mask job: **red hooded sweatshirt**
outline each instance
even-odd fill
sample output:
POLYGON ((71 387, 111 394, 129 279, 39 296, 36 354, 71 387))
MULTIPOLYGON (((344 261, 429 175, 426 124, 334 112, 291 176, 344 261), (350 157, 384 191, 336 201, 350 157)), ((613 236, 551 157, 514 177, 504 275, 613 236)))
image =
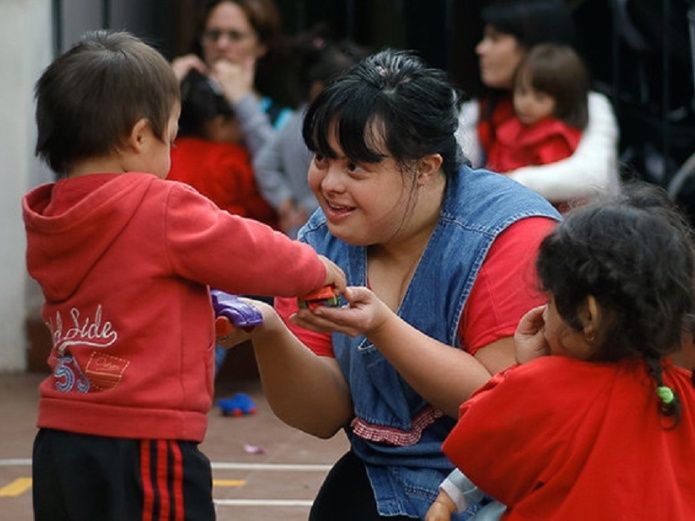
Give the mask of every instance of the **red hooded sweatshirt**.
POLYGON ((46 300, 42 315, 52 334, 53 346, 48 362, 53 373, 40 384, 39 427, 96 435, 125 438, 203 440, 212 398, 214 331, 208 285, 231 293, 290 296, 303 294, 323 285, 326 270, 311 247, 293 241, 268 226, 224 212, 186 185, 143 173, 86 175, 38 187, 24 197, 23 211, 27 235, 27 263, 29 272, 40 284, 46 300))

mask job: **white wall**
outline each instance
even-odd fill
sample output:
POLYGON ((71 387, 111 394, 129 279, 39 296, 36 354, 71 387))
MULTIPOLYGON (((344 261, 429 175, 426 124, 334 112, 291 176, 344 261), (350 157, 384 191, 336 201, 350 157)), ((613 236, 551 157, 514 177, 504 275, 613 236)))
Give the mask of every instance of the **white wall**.
POLYGON ((0 49, 0 158, 0 371, 20 371, 26 368, 26 341, 24 322, 28 309, 37 306, 38 294, 34 287, 28 286, 24 259, 25 245, 24 231, 21 217, 21 197, 31 187, 51 179, 49 172, 34 158, 35 130, 33 115, 33 84, 52 57, 51 30, 51 0, 0 0, 0 34, 3 40, 0 49))

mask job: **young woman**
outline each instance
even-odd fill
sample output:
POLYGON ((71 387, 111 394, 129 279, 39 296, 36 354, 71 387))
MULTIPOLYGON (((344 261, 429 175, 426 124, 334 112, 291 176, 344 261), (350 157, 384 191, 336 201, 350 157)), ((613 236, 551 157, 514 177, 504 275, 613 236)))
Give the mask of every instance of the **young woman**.
MULTIPOLYGON (((574 44, 574 28, 569 9, 563 0, 493 0, 481 11, 485 25, 484 36, 475 49, 479 57, 481 79, 487 91, 480 99, 465 103, 463 107, 459 135, 464 151, 474 165, 484 165, 486 152, 479 144, 495 142, 496 128, 515 116, 512 100, 513 77, 516 69, 533 46, 541 43, 574 44)), ((569 158, 552 164, 520 168, 508 174, 511 178, 539 193, 552 202, 560 202, 579 199, 591 199, 598 194, 618 192, 619 188, 617 153, 618 129, 610 103, 602 94, 590 92, 588 100, 588 123, 576 150, 569 158)))
MULTIPOLYGON (((276 311, 263 304, 264 324, 251 333, 265 394, 276 414, 287 423, 313 435, 328 438, 344 428, 352 449, 333 466, 313 505, 310 520, 393 520, 423 517, 437 494, 437 486, 453 467, 441 453, 441 443, 454 424, 459 404, 496 372, 514 363, 512 337, 516 324, 525 311, 544 300, 536 291, 532 265, 539 242, 555 225, 558 214, 543 198, 502 176, 465 167, 455 135, 458 124, 458 96, 441 70, 431 69, 410 53, 387 50, 363 60, 321 92, 308 108, 302 135, 315 156, 308 177, 321 207, 301 230, 298 237, 345 269, 349 284, 369 286, 406 327, 402 332, 374 331, 365 337, 310 310, 299 310, 295 299, 276 299, 276 311), (423 336, 429 341, 412 341, 423 336)), ((339 312, 360 315, 359 300, 339 312)))

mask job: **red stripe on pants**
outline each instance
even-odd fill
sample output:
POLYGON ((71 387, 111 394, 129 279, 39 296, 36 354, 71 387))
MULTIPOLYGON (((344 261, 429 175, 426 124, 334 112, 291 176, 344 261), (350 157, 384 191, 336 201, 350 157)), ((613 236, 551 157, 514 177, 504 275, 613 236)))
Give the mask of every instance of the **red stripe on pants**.
POLYGON ((140 442, 140 451, 141 455, 140 460, 140 467, 143 492, 143 502, 142 521, 152 521, 153 517, 154 496, 150 476, 150 443, 147 439, 140 442))
POLYGON ((166 440, 157 440, 157 487, 159 494, 159 521, 169 521, 169 514, 170 506, 169 501, 168 478, 168 453, 166 440))
POLYGON ((173 456, 173 471, 174 477, 173 484, 173 488, 175 515, 175 521, 184 521, 184 507, 183 484, 183 471, 182 456, 180 448, 176 441, 171 441, 170 446, 173 456))

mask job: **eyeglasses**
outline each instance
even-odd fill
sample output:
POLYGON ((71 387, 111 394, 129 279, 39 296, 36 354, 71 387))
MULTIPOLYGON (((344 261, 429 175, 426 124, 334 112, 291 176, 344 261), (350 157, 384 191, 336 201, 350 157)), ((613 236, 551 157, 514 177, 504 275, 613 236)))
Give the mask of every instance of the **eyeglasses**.
POLYGON ((202 37, 203 40, 210 43, 214 43, 218 42, 223 35, 227 37, 229 41, 234 42, 239 42, 249 37, 251 33, 246 32, 242 32, 232 29, 228 30, 216 29, 208 29, 203 32, 202 37))

